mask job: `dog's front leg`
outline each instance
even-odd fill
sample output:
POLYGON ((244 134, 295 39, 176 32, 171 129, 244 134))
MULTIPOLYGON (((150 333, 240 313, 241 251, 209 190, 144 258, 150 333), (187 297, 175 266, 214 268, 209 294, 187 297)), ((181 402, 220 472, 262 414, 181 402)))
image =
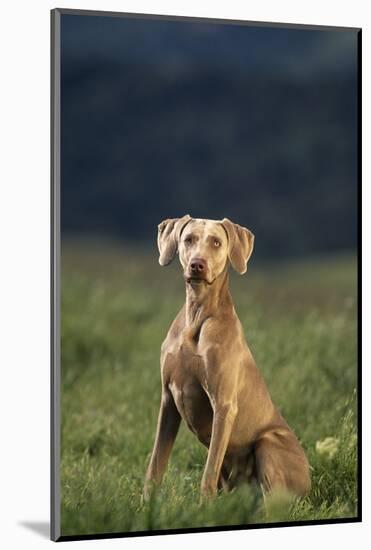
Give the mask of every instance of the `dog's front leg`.
POLYGON ((150 490, 153 485, 157 485, 161 482, 169 457, 172 448, 178 431, 181 418, 170 392, 166 387, 163 391, 158 419, 156 436, 154 446, 146 475, 143 495, 145 500, 149 500, 150 490))
POLYGON ((233 425, 237 412, 237 406, 233 403, 214 406, 214 414, 211 439, 207 460, 202 479, 201 486, 201 492, 203 496, 211 496, 215 495, 222 465, 230 437, 233 425))

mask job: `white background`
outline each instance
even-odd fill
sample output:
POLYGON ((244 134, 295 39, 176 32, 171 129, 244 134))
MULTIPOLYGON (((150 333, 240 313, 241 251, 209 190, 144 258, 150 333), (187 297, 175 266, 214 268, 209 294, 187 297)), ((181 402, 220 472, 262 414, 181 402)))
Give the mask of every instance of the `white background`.
MULTIPOLYGON (((363 240, 366 244, 370 229, 367 209, 370 205, 370 68, 370 17, 365 0, 257 1, 252 2, 197 0, 148 1, 98 0, 61 2, 57 4, 47 0, 9 0, 1 5, 0 34, 0 110, 1 148, 0 175, 0 393, 1 418, 0 445, 0 544, 5 548, 35 548, 55 544, 48 540, 49 500, 49 178, 50 53, 50 8, 59 7, 227 18, 267 21, 363 27, 363 207, 364 217, 363 240)), ((332 546, 338 550, 358 546, 363 549, 370 534, 370 438, 368 427, 370 415, 370 377, 368 371, 370 347, 366 332, 370 309, 370 292, 367 283, 370 278, 370 254, 364 246, 363 307, 365 312, 363 324, 364 342, 363 377, 364 399, 363 421, 367 427, 363 434, 364 456, 364 524, 319 526, 273 529, 228 533, 200 534, 75 542, 68 543, 70 547, 88 547, 162 548, 210 545, 233 545, 237 548, 247 547, 306 548, 332 546)))

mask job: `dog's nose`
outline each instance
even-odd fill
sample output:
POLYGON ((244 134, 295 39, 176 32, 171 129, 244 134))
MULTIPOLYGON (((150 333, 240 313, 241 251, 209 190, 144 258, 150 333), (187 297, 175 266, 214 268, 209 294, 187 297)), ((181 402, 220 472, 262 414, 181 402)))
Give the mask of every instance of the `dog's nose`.
POLYGON ((195 274, 201 274, 205 272, 206 270, 206 261, 200 258, 195 258, 191 261, 190 268, 191 268, 191 272, 195 274))

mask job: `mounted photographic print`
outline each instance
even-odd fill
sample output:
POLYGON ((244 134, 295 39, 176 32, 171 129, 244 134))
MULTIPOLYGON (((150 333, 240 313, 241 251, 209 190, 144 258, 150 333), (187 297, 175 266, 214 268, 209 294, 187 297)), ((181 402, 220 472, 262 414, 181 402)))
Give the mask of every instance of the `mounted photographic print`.
POLYGON ((52 539, 65 540, 361 521, 360 482, 360 270, 360 29, 55 9, 52 13, 52 230, 52 539))

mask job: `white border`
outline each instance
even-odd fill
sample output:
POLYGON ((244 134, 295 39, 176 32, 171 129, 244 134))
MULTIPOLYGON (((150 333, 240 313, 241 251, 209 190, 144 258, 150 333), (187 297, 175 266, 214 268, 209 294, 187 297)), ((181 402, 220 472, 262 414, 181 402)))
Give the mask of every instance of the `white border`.
MULTIPOLYGON (((5 548, 36 548, 52 542, 23 526, 22 522, 47 522, 49 518, 49 294, 49 183, 50 179, 49 134, 50 99, 49 62, 50 11, 53 7, 119 11, 311 24, 363 27, 363 147, 364 217, 363 242, 367 243, 370 230, 366 207, 370 204, 370 182, 369 154, 370 110, 365 100, 370 97, 370 18, 367 2, 356 0, 350 2, 325 0, 298 2, 293 0, 242 2, 232 1, 216 3, 210 0, 132 1, 105 0, 44 2, 14 1, 2 5, 0 37, 1 66, 1 129, 2 141, 0 169, 0 222, 1 226, 0 313, 1 333, 0 360, 2 381, 0 402, 1 410, 1 541, 5 548)), ((301 548, 336 546, 336 550, 357 545, 363 548, 362 539, 370 538, 370 501, 367 490, 371 487, 366 465, 371 464, 369 440, 366 427, 363 438, 364 450, 364 524, 299 527, 219 533, 183 535, 97 541, 71 542, 68 547, 91 545, 123 545, 127 548, 168 548, 175 543, 181 549, 192 544, 233 545, 237 548, 250 547, 301 548)), ((367 426, 370 415, 370 378, 367 367, 370 357, 370 339, 364 337, 364 400, 363 423, 367 426)), ((366 282, 363 289, 364 327, 366 331, 370 308, 370 293, 366 282)), ((370 255, 365 245, 363 255, 364 281, 370 280, 370 255)))

